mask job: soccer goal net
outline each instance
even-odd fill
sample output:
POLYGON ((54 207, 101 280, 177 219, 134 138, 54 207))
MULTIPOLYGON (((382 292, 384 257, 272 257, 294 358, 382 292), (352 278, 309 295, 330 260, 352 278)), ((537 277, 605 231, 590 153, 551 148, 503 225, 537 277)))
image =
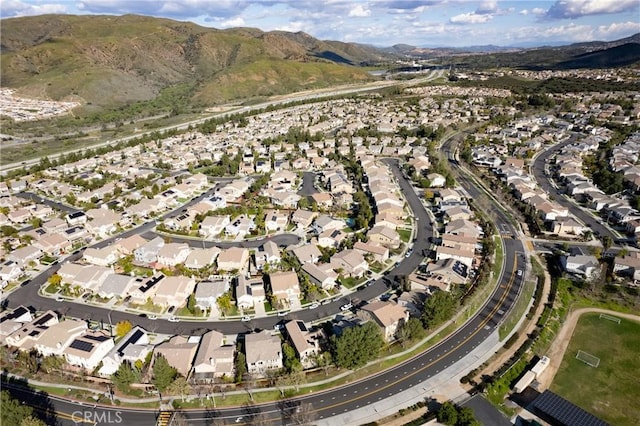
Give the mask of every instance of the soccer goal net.
POLYGON ((620 318, 613 316, 605 314, 600 314, 599 318, 614 322, 618 324, 620 324, 620 318))
POLYGON ((576 357, 579 360, 592 367, 596 368, 598 367, 600 362, 600 358, 588 353, 581 350, 578 350, 576 357))

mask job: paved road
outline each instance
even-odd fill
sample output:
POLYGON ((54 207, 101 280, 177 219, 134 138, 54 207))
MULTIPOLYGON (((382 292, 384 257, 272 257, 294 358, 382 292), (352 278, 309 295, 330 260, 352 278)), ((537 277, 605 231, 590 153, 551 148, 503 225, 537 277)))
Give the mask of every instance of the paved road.
POLYGON ((79 212, 83 211, 75 207, 71 206, 42 197, 40 195, 30 192, 23 191, 16 194, 16 196, 30 200, 36 203, 48 205, 54 209, 70 214, 79 212))
MULTIPOLYGON (((275 403, 219 410, 214 413, 210 411, 197 411, 186 413, 190 424, 210 424, 212 416, 228 424, 232 424, 241 416, 240 425, 255 422, 257 417, 270 423, 281 424, 288 421, 285 417, 291 414, 292 407, 302 404, 309 406, 315 419, 324 419, 369 405, 421 383, 426 379, 449 367, 467 354, 493 332, 514 302, 520 290, 523 278, 516 272, 525 268, 521 241, 509 238, 505 240, 505 265, 500 283, 482 309, 461 328, 451 336, 430 350, 402 364, 369 378, 337 388, 293 400, 287 408, 275 403)), ((128 319, 155 332, 174 333, 188 333, 204 329, 216 329, 226 334, 242 333, 257 328, 272 328, 281 318, 259 318, 246 323, 234 322, 191 322, 171 323, 159 320, 155 321, 116 311, 107 312, 96 307, 72 303, 60 303, 37 296, 37 288, 46 279, 47 273, 43 273, 10 297, 9 301, 11 306, 23 303, 34 305, 39 309, 52 308, 80 318, 116 322, 122 319, 128 319)), ((394 275, 406 274, 413 270, 422 260, 421 251, 429 246, 427 238, 432 234, 428 216, 411 185, 403 178, 394 160, 388 160, 406 198, 420 224, 417 233, 416 246, 412 255, 401 262, 387 278, 392 280, 394 275)), ((315 309, 291 313, 289 317, 309 321, 335 314, 346 300, 341 299, 315 309)), ((368 300, 384 292, 388 288, 381 279, 353 295, 363 300, 368 300)), ((140 417, 140 412, 121 411, 128 424, 152 424, 140 417)), ((516 231, 502 211, 495 211, 501 222, 497 224, 500 229, 509 229, 514 235, 516 231)), ((472 185, 465 188, 472 197, 481 197, 472 185)), ((69 412, 78 406, 65 406, 64 411, 69 412)), ((70 258, 82 256, 78 253, 70 258)), ((57 269, 61 265, 56 265, 51 269, 57 269)))
MULTIPOLYGON (((280 403, 261 404, 250 407, 242 407, 223 409, 214 412, 208 411, 194 411, 186 413, 189 423, 195 425, 211 424, 213 418, 225 424, 243 424, 259 423, 268 424, 286 424, 291 422, 297 407, 309 407, 311 419, 321 420, 368 406, 374 406, 376 402, 397 394, 411 387, 419 386, 422 382, 449 367, 462 358, 494 332, 515 301, 521 287, 524 274, 520 275, 517 271, 524 271, 525 266, 524 249, 520 240, 509 238, 504 240, 505 250, 505 264, 499 285, 481 310, 460 329, 451 336, 428 351, 375 376, 358 381, 339 388, 317 393, 288 401, 284 406, 280 403)), ((394 175, 400 180, 403 191, 409 203, 415 210, 420 222, 427 223, 426 213, 421 206, 420 201, 408 183, 401 178, 399 170, 394 166, 394 175)), ((416 250, 413 255, 402 262, 393 274, 406 273, 419 263, 421 259, 416 250)), ((494 214, 499 218, 497 225, 515 235, 517 231, 510 223, 503 212, 495 210, 494 214)), ((427 243, 426 238, 431 232, 428 226, 421 226, 418 231, 418 243, 426 247, 427 243)), ((462 183, 471 196, 476 197, 482 196, 475 188, 462 183)), ((364 297, 366 292, 377 293, 385 287, 377 289, 373 286, 365 289, 357 295, 364 297)), ((312 313, 308 311, 299 313, 302 315, 312 313)), ((375 285, 383 285, 379 282, 375 285)))
POLYGON ((301 188, 297 193, 298 195, 305 196, 310 196, 314 194, 319 192, 315 187, 316 173, 312 172, 303 172, 303 180, 301 188))
MULTIPOLYGON (((179 323, 172 323, 161 320, 152 320, 141 317, 136 314, 119 311, 102 309, 98 306, 72 302, 58 302, 53 299, 41 297, 37 290, 61 267, 61 263, 53 266, 31 280, 25 285, 11 294, 8 299, 9 306, 30 305, 39 310, 51 309, 64 314, 88 320, 101 321, 106 324, 114 324, 122 320, 129 320, 154 332, 165 333, 187 333, 200 331, 204 329, 214 329, 226 334, 236 334, 258 329, 272 329, 278 322, 288 319, 299 319, 311 322, 340 313, 340 306, 356 299, 363 301, 372 299, 384 293, 388 288, 384 280, 393 280, 396 275, 408 274, 418 266, 422 259, 421 252, 429 246, 428 238, 432 233, 429 218, 420 201, 408 182, 403 178, 397 166, 397 161, 389 160, 394 165, 393 171, 408 201, 420 222, 413 254, 408 258, 403 259, 394 270, 385 277, 353 294, 350 298, 340 297, 313 310, 295 311, 284 317, 256 318, 248 322, 216 321, 183 321, 179 323)), ((154 235, 152 230, 156 221, 150 221, 138 228, 130 230, 118 236, 98 242, 94 247, 103 247, 109 245, 117 238, 125 238, 136 233, 150 238, 154 235)), ((290 242, 296 243, 300 240, 297 235, 286 234, 272 239, 285 246, 290 242)), ((236 245, 253 246, 261 245, 264 241, 237 242, 236 245)), ((78 260, 82 255, 82 251, 68 257, 65 262, 78 260)), ((185 207, 181 207, 165 215, 167 217, 177 214, 185 207)), ((196 203, 207 194, 203 194, 189 203, 196 203)), ((200 246, 201 240, 185 240, 200 246)), ((176 237, 171 238, 176 241, 176 237)))
POLYGON ((576 217, 592 229, 594 233, 602 237, 607 236, 611 237, 613 241, 617 241, 619 237, 592 215, 579 207, 573 202, 565 197, 564 192, 553 186, 548 176, 545 172, 545 167, 548 163, 548 160, 551 158, 566 146, 575 142, 577 138, 578 134, 573 134, 568 140, 553 146, 540 154, 536 157, 532 166, 532 172, 536 180, 542 189, 554 199, 559 204, 568 209, 576 217))

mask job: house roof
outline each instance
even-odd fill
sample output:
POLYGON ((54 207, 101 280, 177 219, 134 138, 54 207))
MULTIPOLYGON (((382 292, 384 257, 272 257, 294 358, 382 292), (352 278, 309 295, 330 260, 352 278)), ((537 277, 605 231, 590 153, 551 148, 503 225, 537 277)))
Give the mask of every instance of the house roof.
POLYGON ((285 292, 290 289, 294 289, 299 288, 299 282, 298 277, 295 271, 288 271, 284 272, 280 272, 272 273, 269 276, 273 293, 285 292))
POLYGON ((272 336, 269 331, 265 330, 259 333, 250 333, 245 336, 245 353, 247 363, 252 364, 262 360, 266 360, 281 359, 281 339, 277 336, 272 336))
POLYGON ((211 330, 201 336, 200 343, 193 364, 195 366, 202 364, 211 364, 211 359, 214 358, 214 350, 222 346, 224 338, 223 334, 215 330, 211 330))
POLYGON ((192 365, 192 361, 198 348, 198 343, 189 341, 190 340, 183 336, 173 336, 171 339, 156 346, 155 353, 163 355, 171 366, 177 369, 179 373, 186 377, 187 377, 192 365))
POLYGON ((390 301, 379 301, 367 304, 361 307, 361 310, 371 313, 372 315, 381 326, 386 327, 406 318, 407 312, 405 308, 390 301))

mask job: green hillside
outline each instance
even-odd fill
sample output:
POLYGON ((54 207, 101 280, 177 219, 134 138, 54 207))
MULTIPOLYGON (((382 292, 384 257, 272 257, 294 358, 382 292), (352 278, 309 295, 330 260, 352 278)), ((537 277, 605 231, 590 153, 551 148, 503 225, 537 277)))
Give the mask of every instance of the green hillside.
POLYGON ((376 49, 354 44, 320 41, 304 33, 266 32, 250 28, 238 28, 223 30, 202 27, 192 23, 134 15, 106 16, 43 15, 39 16, 5 19, 1 21, 1 60, 2 86, 14 88, 24 95, 57 99, 73 99, 83 101, 84 107, 77 113, 84 115, 108 109, 127 107, 145 100, 147 108, 163 90, 171 87, 196 107, 254 96, 270 95, 370 79, 368 73, 357 65, 382 59, 376 49))

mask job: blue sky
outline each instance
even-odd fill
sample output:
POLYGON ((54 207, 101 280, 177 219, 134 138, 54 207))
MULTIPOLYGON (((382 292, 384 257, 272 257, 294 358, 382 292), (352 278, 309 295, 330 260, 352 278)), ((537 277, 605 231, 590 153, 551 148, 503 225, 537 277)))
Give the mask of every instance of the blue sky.
POLYGON ((484 1, 449 0, 151 0, 1 0, 0 13, 2 18, 53 13, 76 14, 139 14, 193 22, 207 27, 224 28, 243 26, 269 30, 303 31, 317 38, 386 46, 402 43, 418 46, 465 46, 490 44, 506 46, 601 40, 614 40, 640 32, 640 1, 636 0, 484 1))

